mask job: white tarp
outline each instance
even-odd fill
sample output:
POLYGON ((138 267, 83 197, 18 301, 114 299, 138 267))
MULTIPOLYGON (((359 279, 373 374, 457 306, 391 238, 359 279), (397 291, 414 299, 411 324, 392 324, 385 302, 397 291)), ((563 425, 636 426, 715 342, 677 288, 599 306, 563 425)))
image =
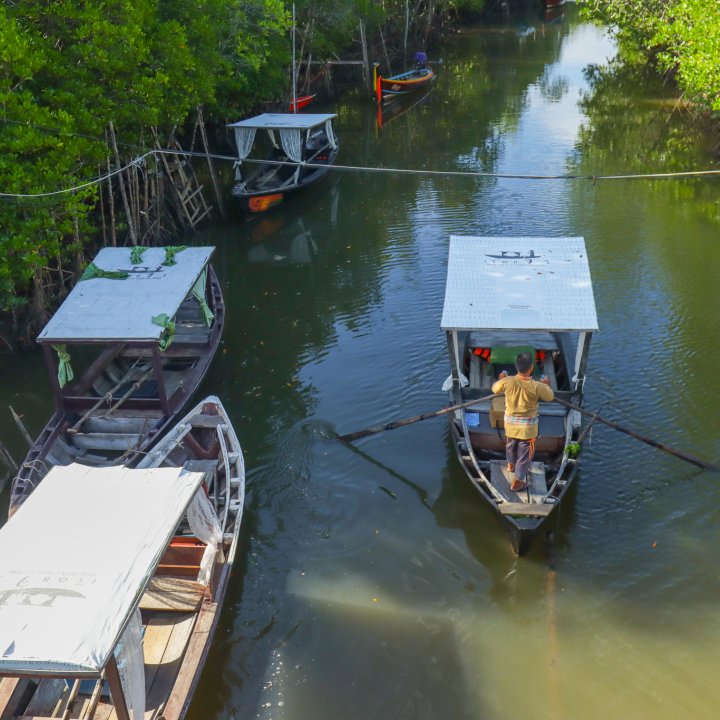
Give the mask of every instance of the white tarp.
POLYGON ((446 291, 441 326, 444 330, 511 329, 558 331, 594 331, 598 329, 591 277, 583 237, 484 237, 450 236, 446 291))
POLYGON ((181 468, 162 468, 131 470, 123 467, 93 468, 75 464, 54 467, 0 532, 0 672, 44 672, 96 674, 104 667, 161 556, 201 482, 204 474, 183 472, 181 468))
POLYGON ((230 127, 237 128, 251 128, 267 130, 276 129, 288 129, 292 128, 306 130, 315 127, 319 125, 323 125, 337 116, 336 114, 285 113, 265 113, 254 117, 227 125, 230 127))
POLYGON ((78 282, 38 337, 38 341, 58 343, 93 340, 116 340, 157 341, 164 332, 164 328, 152 322, 153 317, 164 313, 173 318, 186 296, 190 293, 198 278, 206 267, 213 252, 214 247, 189 247, 174 254, 175 265, 162 265, 166 260, 166 248, 149 248, 143 253, 140 264, 131 263, 131 248, 103 248, 92 262, 104 271, 127 271, 127 279, 94 278, 78 282))

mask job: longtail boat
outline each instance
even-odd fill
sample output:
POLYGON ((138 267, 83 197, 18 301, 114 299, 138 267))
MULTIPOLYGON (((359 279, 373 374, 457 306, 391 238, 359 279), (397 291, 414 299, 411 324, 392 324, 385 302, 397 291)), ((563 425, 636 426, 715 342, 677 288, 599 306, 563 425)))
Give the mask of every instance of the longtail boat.
POLYGON ((586 434, 580 413, 552 402, 539 405, 539 432, 527 490, 513 493, 505 459, 504 396, 487 400, 501 372, 515 373, 514 362, 519 352, 530 352, 535 359, 534 379, 546 376, 556 397, 581 406, 591 337, 598 329, 591 278, 583 239, 538 237, 473 237, 451 236, 445 298, 441 326, 447 336, 451 373, 443 387, 449 391, 449 407, 477 400, 478 405, 456 410, 448 416, 453 444, 464 471, 510 535, 513 550, 520 556, 528 551, 533 539, 549 522, 575 478, 578 469, 580 445, 586 434))
POLYGON ((0 710, 1 718, 66 718, 134 720, 141 718, 180 720, 187 712, 217 626, 238 544, 244 497, 244 468, 238 440, 217 398, 208 398, 187 422, 200 451, 191 443, 169 441, 165 451, 141 470, 124 467, 94 468, 77 464, 54 467, 31 496, 0 531, 0 553, 4 559, 0 573, 0 710))
POLYGON ((238 199, 241 211, 247 215, 262 213, 280 204, 288 197, 308 187, 324 177, 335 161, 339 149, 339 145, 332 128, 332 121, 336 114, 266 113, 228 126, 234 129, 238 156, 235 179, 232 195, 238 199), (255 161, 255 165, 245 176, 241 170, 243 162, 248 159, 256 142, 256 134, 259 129, 271 147, 270 154, 263 159, 255 161))
POLYGON ((396 75, 387 78, 380 76, 378 80, 380 87, 383 102, 389 102, 396 99, 400 96, 426 88, 432 81, 435 76, 434 71, 428 67, 421 67, 396 75))
POLYGON ((209 263, 214 247, 178 247, 162 248, 106 248, 101 250, 38 337, 47 365, 55 408, 52 416, 32 446, 13 482, 10 507, 13 513, 53 466, 77 463, 96 466, 132 463, 170 427, 202 381, 220 342, 225 314, 220 284, 209 263))

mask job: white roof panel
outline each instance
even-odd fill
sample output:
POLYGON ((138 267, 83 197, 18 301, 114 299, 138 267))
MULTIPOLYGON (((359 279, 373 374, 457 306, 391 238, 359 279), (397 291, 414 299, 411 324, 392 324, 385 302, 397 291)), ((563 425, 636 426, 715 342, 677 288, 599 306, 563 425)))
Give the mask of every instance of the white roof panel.
POLYGON ((262 129, 308 129, 323 124, 328 120, 335 118, 337 114, 273 113, 265 113, 258 116, 230 124, 229 127, 238 127, 262 129))
POLYGON ((213 247, 189 247, 175 254, 175 265, 163 266, 166 256, 165 248, 149 248, 143 253, 141 264, 133 265, 130 258, 131 248, 103 248, 93 261, 102 270, 123 270, 129 273, 128 279, 95 278, 78 282, 38 337, 38 342, 127 341, 158 341, 164 329, 152 322, 152 317, 165 313, 172 319, 214 252, 213 247))
POLYGON ((75 464, 54 467, 0 532, 0 673, 98 673, 104 666, 173 533, 202 480, 203 473, 183 472, 182 468, 130 469, 122 467, 94 468, 75 464))
POLYGON ((557 331, 596 331, 598 327, 591 279, 584 242, 582 237, 491 237, 450 236, 446 291, 441 326, 444 330, 513 329, 557 331))

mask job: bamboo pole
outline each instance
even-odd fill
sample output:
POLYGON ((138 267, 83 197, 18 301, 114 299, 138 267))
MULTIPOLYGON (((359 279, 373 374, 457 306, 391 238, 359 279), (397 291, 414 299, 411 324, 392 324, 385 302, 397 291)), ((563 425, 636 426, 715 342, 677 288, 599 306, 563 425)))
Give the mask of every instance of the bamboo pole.
POLYGON ((27 443, 30 448, 35 444, 32 437, 24 425, 20 417, 13 408, 12 406, 9 406, 11 413, 16 424, 27 443))
MULTIPOLYGON (((118 174, 118 180, 127 220, 130 238, 133 245, 137 245, 137 238, 133 224, 133 220, 123 179, 123 174, 118 174)), ((116 139, 113 122, 109 121, 109 127, 112 144, 118 169, 121 167, 121 163, 118 149, 116 139)))
POLYGON ((198 114, 198 123, 201 137, 207 160, 209 171, 215 194, 219 210, 222 218, 227 219, 222 197, 209 150, 209 146, 205 129, 204 119, 201 106, 198 106, 197 110, 198 114))
POLYGON ((484 397, 419 415, 404 419, 387 423, 383 425, 370 427, 362 430, 338 436, 338 439, 345 442, 350 442, 370 435, 379 433, 384 431, 406 426, 411 424, 473 406, 500 396, 499 394, 493 394, 484 397))
POLYGON ((720 472, 720 466, 703 460, 692 455, 682 452, 663 443, 643 435, 631 429, 602 417, 598 414, 566 401, 559 398, 555 397, 554 401, 563 406, 576 411, 608 426, 667 453, 701 468, 715 472, 720 472))

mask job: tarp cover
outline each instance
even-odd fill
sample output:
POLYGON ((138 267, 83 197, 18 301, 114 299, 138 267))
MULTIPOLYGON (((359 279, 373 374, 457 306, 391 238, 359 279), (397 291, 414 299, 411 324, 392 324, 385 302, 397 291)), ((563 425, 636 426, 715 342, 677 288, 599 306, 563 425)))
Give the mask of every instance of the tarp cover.
POLYGON ((444 330, 511 329, 558 331, 596 331, 598 327, 591 279, 584 242, 582 237, 484 237, 450 236, 446 291, 441 326, 444 330))
POLYGON ((258 116, 230 124, 229 127, 242 128, 269 129, 309 129, 324 124, 338 115, 334 114, 308 114, 300 113, 296 114, 288 113, 265 113, 258 116))
POLYGON ((143 254, 140 264, 131 263, 131 248, 103 248, 93 261, 101 270, 121 270, 129 273, 126 279, 95 278, 78 282, 39 336, 37 341, 57 343, 92 341, 157 341, 165 330, 152 322, 152 317, 165 314, 172 318, 206 266, 214 250, 212 247, 189 247, 174 255, 175 265, 162 265, 166 258, 166 248, 148 248, 143 254))
POLYGON ((184 472, 179 467, 133 470, 122 467, 92 468, 75 464, 53 468, 17 512, 0 531, 0 672, 21 673, 96 673, 104 667, 125 625, 186 508, 201 483, 204 474, 184 472))

